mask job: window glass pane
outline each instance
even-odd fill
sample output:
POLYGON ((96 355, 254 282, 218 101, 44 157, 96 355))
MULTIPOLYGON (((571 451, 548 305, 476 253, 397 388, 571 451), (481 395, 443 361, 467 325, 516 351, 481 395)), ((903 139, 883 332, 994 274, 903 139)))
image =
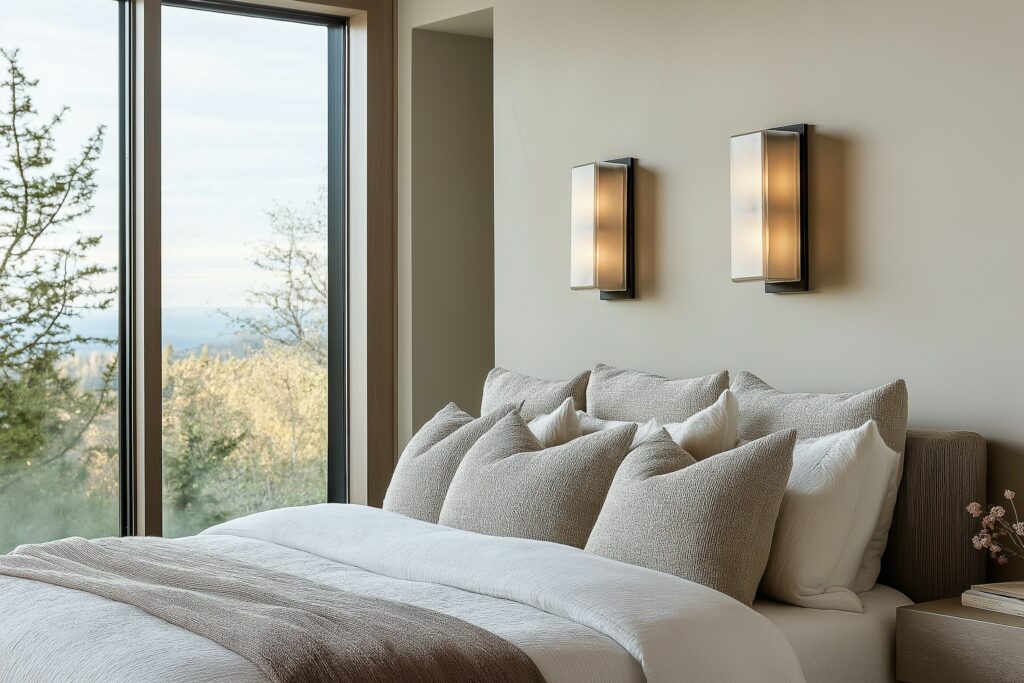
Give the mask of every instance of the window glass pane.
POLYGON ((46 541, 70 535, 93 536, 116 535, 119 529, 117 385, 117 272, 119 248, 119 5, 109 0, 1 0, 0 11, 0 171, 0 553, 21 543, 46 541))
POLYGON ((164 532, 168 537, 189 534, 226 519, 266 509, 326 501, 327 454, 327 239, 326 216, 327 150, 327 31, 326 27, 165 6, 162 25, 162 109, 163 438, 164 532))

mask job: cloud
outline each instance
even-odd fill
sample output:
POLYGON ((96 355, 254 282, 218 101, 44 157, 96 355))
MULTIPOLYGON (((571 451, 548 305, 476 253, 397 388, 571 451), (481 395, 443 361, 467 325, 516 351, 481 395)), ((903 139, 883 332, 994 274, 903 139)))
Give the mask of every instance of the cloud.
MULTIPOLYGON (((265 212, 278 202, 303 202, 315 199, 326 180, 326 32, 325 28, 168 7, 163 12, 164 155, 162 173, 164 305, 244 305, 245 292, 261 274, 249 263, 254 243, 270 238, 265 212)), ((65 103, 73 107, 58 140, 58 153, 69 157, 98 123, 108 125, 108 137, 97 176, 96 210, 74 228, 104 234, 103 254, 112 255, 117 233, 118 20, 116 2, 72 0, 1 1, 0 47, 21 47, 23 67, 42 82, 34 99, 41 112, 51 111, 65 103)))

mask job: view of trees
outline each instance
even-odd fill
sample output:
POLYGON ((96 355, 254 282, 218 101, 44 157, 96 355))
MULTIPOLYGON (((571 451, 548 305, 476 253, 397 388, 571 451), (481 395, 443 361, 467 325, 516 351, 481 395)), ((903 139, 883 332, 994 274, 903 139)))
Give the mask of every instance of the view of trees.
POLYGON ((176 358, 170 347, 164 353, 164 405, 163 420, 165 512, 164 535, 175 536, 194 533, 213 524, 245 514, 278 507, 322 502, 326 499, 327 407, 326 368, 309 355, 292 347, 270 343, 241 357, 219 357, 206 352, 176 358))
MULTIPOLYGON (((115 307, 117 290, 110 285, 115 264, 96 264, 94 254, 102 238, 80 231, 80 220, 93 210, 97 164, 107 133, 100 124, 67 161, 58 161, 55 133, 68 114, 67 107, 45 117, 36 110, 31 97, 38 84, 23 72, 17 51, 0 51, 4 71, 0 91, 0 321, 0 553, 24 542, 37 542, 69 535, 99 536, 117 534, 118 447, 116 338, 78 334, 83 317, 115 307)), ((163 359, 163 444, 166 535, 190 534, 214 523, 262 509, 323 501, 326 494, 326 224, 323 197, 305 206, 282 206, 267 214, 275 239, 261 246, 253 264, 269 276, 251 289, 251 312, 228 314, 235 329, 254 341, 243 350, 165 348, 163 359)))
POLYGON ((84 533, 116 532, 116 497, 111 511, 110 497, 97 490, 89 474, 93 461, 117 446, 116 432, 111 443, 94 442, 89 433, 113 407, 113 382, 117 370, 113 360, 99 369, 99 386, 86 390, 62 368, 62 362, 79 346, 90 343, 112 344, 114 340, 87 338, 74 332, 73 322, 88 310, 103 310, 114 305, 116 292, 102 284, 108 269, 85 261, 88 254, 100 241, 98 236, 79 233, 74 222, 91 211, 95 190, 95 167, 106 133, 100 125, 67 164, 56 164, 54 133, 67 115, 67 108, 42 118, 30 97, 38 82, 28 78, 19 64, 17 51, 1 50, 5 70, 0 88, 0 138, 5 154, 0 172, 0 525, 0 550, 7 550, 17 538, 46 537, 51 524, 60 529, 79 519, 84 533))

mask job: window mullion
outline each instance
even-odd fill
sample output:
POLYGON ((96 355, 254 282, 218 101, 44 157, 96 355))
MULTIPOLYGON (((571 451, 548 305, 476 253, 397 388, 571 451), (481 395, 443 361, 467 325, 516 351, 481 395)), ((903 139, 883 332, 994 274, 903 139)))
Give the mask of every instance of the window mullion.
POLYGON ((346 29, 344 25, 328 26, 328 387, 328 502, 344 503, 349 501, 348 476, 349 414, 348 409, 347 251, 346 190, 347 185, 346 124, 346 29))
POLYGON ((160 30, 161 0, 128 0, 129 60, 128 68, 129 132, 129 219, 127 229, 127 244, 130 275, 126 292, 128 303, 126 364, 131 406, 121 423, 128 433, 131 480, 130 491, 131 533, 139 535, 162 535, 161 408, 161 137, 160 30))

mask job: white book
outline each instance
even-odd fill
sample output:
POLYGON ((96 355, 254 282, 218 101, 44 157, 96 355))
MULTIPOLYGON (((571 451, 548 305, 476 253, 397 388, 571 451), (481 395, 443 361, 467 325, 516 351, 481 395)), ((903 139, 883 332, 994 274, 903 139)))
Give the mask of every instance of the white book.
POLYGON ((1011 582, 992 583, 972 585, 970 590, 1003 596, 1009 598, 1024 600, 1024 581, 1009 581, 1011 582))
POLYGON ((964 606, 993 611, 1016 616, 1024 617, 1024 601, 1014 598, 1010 598, 976 590, 968 590, 962 594, 961 602, 964 606))

